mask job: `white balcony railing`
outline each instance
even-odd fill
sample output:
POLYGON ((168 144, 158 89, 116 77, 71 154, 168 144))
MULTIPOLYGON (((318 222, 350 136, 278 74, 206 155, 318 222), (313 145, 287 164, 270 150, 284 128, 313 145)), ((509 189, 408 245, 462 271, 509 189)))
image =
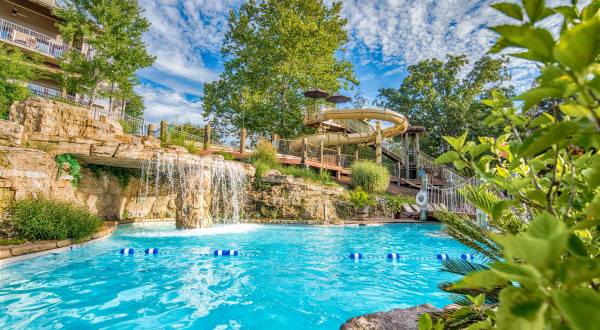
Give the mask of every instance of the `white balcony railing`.
POLYGON ((6 20, 0 19, 0 39, 8 40, 14 43, 22 45, 28 48, 33 49, 56 58, 60 57, 72 48, 68 45, 48 36, 6 20))

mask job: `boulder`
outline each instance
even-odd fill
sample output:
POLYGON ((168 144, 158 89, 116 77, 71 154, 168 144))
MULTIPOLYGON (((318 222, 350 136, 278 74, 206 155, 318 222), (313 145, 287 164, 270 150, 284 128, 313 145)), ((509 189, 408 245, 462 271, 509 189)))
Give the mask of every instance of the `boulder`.
POLYGON ((387 312, 381 312, 363 315, 352 318, 345 322, 340 328, 342 330, 384 330, 395 329, 418 330, 418 321, 422 313, 439 313, 443 311, 429 304, 424 304, 404 309, 394 309, 387 312))
POLYGON ((252 217, 260 219, 284 219, 307 220, 311 222, 320 223, 331 221, 336 221, 342 218, 343 209, 346 205, 343 189, 324 186, 320 184, 307 182, 300 179, 289 178, 286 176, 272 176, 267 177, 271 184, 262 188, 250 191, 248 194, 250 200, 248 213, 252 217))
POLYGON ((12 147, 20 146, 26 136, 24 133, 24 126, 13 122, 5 121, 0 121, 0 145, 7 146, 14 146, 12 147))

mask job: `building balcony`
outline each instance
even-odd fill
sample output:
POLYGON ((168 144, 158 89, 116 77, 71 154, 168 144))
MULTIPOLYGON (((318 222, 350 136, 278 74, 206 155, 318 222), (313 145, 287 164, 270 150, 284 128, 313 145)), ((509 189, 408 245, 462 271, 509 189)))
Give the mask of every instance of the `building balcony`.
MULTIPOLYGON (((0 40, 2 40, 25 49, 35 51, 52 58, 57 59, 67 52, 72 49, 79 50, 48 36, 38 32, 3 19, 0 19, 0 40)), ((89 57, 89 53, 85 55, 89 57)))

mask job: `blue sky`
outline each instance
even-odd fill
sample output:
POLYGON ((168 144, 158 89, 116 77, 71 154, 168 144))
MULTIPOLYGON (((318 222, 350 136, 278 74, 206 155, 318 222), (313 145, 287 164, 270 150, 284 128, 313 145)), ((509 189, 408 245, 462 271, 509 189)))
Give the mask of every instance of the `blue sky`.
MULTIPOLYGON (((496 36, 485 27, 507 22, 505 18, 488 7, 495 0, 344 0, 342 15, 349 20, 347 27, 350 40, 346 47, 348 51, 341 55, 350 60, 360 81, 359 92, 372 101, 377 95, 378 89, 384 87, 398 87, 405 76, 407 66, 429 58, 445 58, 446 54, 466 54, 472 62, 484 55, 496 36)), ((150 52, 158 57, 154 66, 137 72, 143 83, 136 89, 145 99, 147 120, 156 121, 164 119, 169 121, 202 123, 202 96, 204 83, 218 79, 223 66, 223 60, 220 55, 220 47, 227 28, 227 17, 230 9, 236 10, 243 0, 142 0, 140 4, 152 25, 144 37, 150 52)), ((521 60, 511 60, 510 67, 513 74, 513 83, 520 89, 529 87, 536 73, 536 67, 521 60)), ((544 24, 555 27, 560 24, 559 18, 550 18, 544 24)), ((546 1, 555 4, 562 1, 546 1)))

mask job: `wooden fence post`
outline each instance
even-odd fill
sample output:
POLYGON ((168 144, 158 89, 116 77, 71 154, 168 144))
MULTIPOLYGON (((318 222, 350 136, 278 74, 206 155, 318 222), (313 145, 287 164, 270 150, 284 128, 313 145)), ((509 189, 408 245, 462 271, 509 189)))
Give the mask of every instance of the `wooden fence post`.
POLYGON ((242 128, 240 138, 240 154, 243 156, 245 152, 245 147, 247 135, 247 131, 246 128, 242 128))
POLYGON ((342 155, 341 146, 337 146, 337 165, 341 168, 336 171, 336 177, 338 180, 341 179, 341 175, 342 159, 342 155))
POLYGON ((204 150, 208 150, 210 148, 211 142, 211 137, 212 131, 211 126, 207 124, 204 129, 204 146, 203 144, 204 150))
POLYGON ((165 144, 164 145, 168 144, 169 140, 168 135, 168 125, 167 121, 164 121, 164 120, 160 122, 160 136, 161 144, 165 144))
POLYGON ((320 144, 320 151, 319 155, 320 167, 319 172, 322 173, 323 171, 323 163, 324 153, 324 143, 321 139, 320 144))
POLYGON ((302 145, 302 164, 306 164, 306 163, 308 159, 308 145, 307 138, 303 138, 302 145))
POLYGON ((156 125, 152 123, 149 123, 147 127, 147 136, 152 137, 156 136, 154 135, 156 130, 156 125))

